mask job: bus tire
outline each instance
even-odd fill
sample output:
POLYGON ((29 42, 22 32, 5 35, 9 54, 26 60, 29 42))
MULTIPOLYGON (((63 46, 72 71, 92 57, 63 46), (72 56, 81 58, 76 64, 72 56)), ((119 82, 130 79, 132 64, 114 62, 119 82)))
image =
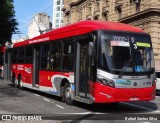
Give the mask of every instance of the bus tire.
POLYGON ((18 84, 20 89, 23 89, 22 77, 20 76, 18 80, 18 84))
POLYGON ((73 105, 74 102, 71 98, 71 88, 69 83, 67 82, 64 86, 64 99, 65 103, 69 105, 73 105))
POLYGON ((12 83, 15 84, 15 76, 16 75, 12 74, 12 83))
POLYGON ((14 83, 14 85, 17 89, 18 87, 18 82, 15 78, 14 83))

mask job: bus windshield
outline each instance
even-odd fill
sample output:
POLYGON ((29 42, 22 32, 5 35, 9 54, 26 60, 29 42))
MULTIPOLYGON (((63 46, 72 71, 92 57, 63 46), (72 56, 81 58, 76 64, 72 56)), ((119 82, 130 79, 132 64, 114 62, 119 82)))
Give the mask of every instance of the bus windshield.
POLYGON ((103 69, 112 73, 123 74, 139 73, 144 74, 152 72, 154 69, 154 65, 153 54, 150 37, 149 35, 140 33, 134 33, 114 32, 106 32, 104 31, 101 36, 99 50, 99 67, 103 69))

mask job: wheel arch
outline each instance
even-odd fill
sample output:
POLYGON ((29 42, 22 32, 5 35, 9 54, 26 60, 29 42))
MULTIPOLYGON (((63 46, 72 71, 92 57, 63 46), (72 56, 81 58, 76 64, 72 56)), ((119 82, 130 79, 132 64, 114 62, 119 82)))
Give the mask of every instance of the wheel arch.
POLYGON ((64 86, 66 83, 70 84, 68 79, 67 78, 63 78, 65 79, 62 79, 60 86, 60 96, 63 96, 64 86))

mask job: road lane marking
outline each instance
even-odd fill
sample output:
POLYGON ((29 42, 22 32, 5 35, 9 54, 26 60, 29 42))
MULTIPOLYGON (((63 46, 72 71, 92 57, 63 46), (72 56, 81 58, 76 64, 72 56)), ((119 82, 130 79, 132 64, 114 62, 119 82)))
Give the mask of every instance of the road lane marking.
POLYGON ((51 101, 45 98, 43 98, 45 101, 49 102, 51 101))
POLYGON ((147 122, 137 122, 140 123, 153 123, 151 122, 145 121, 147 122))
POLYGON ((65 108, 57 104, 55 104, 56 106, 62 109, 63 109, 65 108))
POLYGON ((41 95, 35 94, 33 95, 38 96, 39 96, 41 95))
POLYGON ((86 114, 107 114, 109 113, 105 113, 95 112, 82 112, 78 113, 60 113, 63 114, 77 114, 81 115, 86 114))
POLYGON ((140 108, 147 110, 154 112, 152 111, 156 111, 145 107, 144 107, 132 104, 123 102, 123 104, 131 105, 132 106, 140 108))

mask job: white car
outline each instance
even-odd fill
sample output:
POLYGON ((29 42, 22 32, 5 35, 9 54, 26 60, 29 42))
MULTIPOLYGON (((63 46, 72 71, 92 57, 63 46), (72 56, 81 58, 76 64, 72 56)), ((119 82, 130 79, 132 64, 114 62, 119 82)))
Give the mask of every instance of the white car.
POLYGON ((156 80, 157 78, 156 87, 156 91, 157 95, 160 95, 160 71, 156 71, 156 80))

